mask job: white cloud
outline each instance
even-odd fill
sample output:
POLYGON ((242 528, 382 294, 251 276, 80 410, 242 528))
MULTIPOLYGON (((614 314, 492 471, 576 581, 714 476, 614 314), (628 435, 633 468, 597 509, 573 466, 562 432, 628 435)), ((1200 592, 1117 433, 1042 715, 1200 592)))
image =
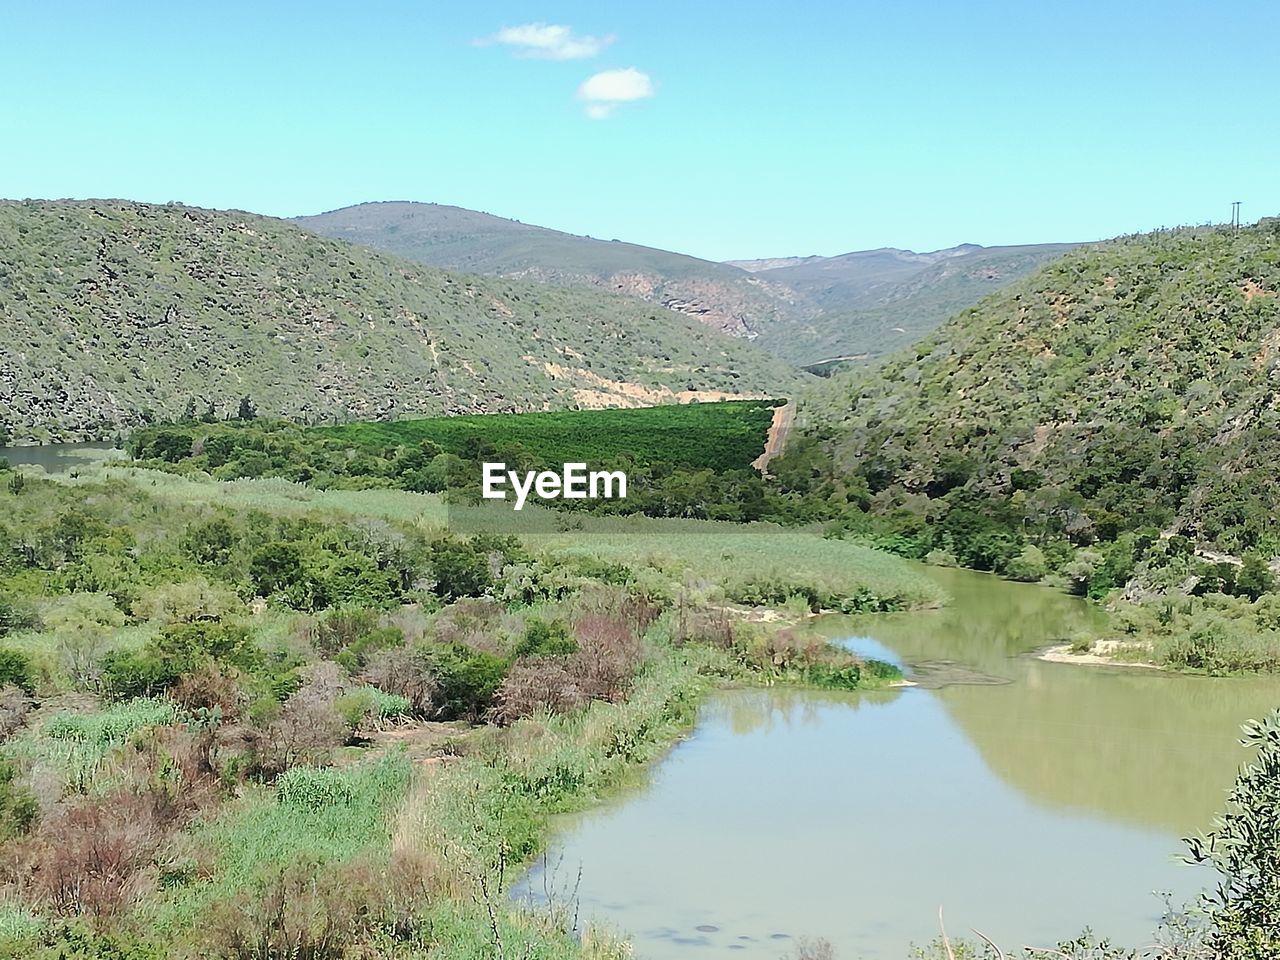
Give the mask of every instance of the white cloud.
POLYGON ((493 35, 476 41, 477 45, 497 44, 514 48, 519 56, 529 58, 555 60, 587 59, 595 56, 615 40, 614 34, 600 37, 574 35, 569 26, 545 24, 539 22, 503 28, 493 35))
POLYGON ((592 119, 603 119, 609 116, 618 104, 652 97, 656 90, 649 75, 632 67, 603 71, 595 74, 582 83, 577 92, 578 99, 586 102, 586 115, 592 119))

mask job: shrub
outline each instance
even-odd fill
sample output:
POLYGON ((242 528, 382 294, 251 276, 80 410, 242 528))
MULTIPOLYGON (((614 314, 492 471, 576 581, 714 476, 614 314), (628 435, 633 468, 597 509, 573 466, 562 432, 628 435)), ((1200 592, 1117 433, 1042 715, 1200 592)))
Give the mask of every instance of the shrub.
POLYGON ((430 555, 431 568, 435 581, 435 592, 441 597, 451 600, 466 597, 477 597, 482 595, 492 586, 493 578, 487 553, 471 544, 459 540, 441 539, 432 544, 430 555))
POLYGON ((411 708, 410 700, 403 696, 386 693, 374 686, 365 686, 344 694, 335 701, 335 707, 352 730, 358 730, 367 722, 371 721, 377 725, 408 715, 411 708))
POLYGON ((33 701, 27 692, 12 684, 0 688, 0 741, 7 739, 24 723, 27 715, 33 708, 33 701))
POLYGON ((381 651, 373 657, 362 674, 362 678, 370 684, 388 693, 402 697, 409 703, 410 712, 424 717, 434 712, 440 685, 430 661, 422 654, 422 648, 398 648, 381 651))
POLYGON ((283 771, 300 764, 316 765, 327 761, 333 748, 347 741, 351 730, 335 703, 343 691, 338 669, 334 663, 321 663, 312 667, 302 685, 286 701, 266 731, 266 749, 262 761, 268 771, 283 771))
POLYGON ((508 664, 503 658, 457 644, 450 646, 434 645, 421 649, 421 655, 437 686, 434 703, 434 715, 442 719, 461 719, 478 720, 492 704, 493 696, 506 674, 508 664))
POLYGON ((1208 835, 1188 840, 1192 861, 1212 865, 1221 876, 1216 892, 1204 900, 1209 922, 1208 950, 1218 960, 1252 960, 1280 955, 1280 710, 1268 717, 1245 725, 1242 743, 1256 752, 1256 758, 1242 768, 1228 800, 1227 812, 1220 816, 1208 835))
POLYGON ((29 658, 22 652, 6 648, 0 648, 0 687, 7 686, 14 686, 29 693, 34 690, 31 664, 29 658))
POLYGON ((39 810, 36 798, 28 791, 15 782, 16 774, 13 764, 7 761, 0 761, 0 841, 6 840, 27 832, 35 821, 39 810))
POLYGON ((509 724, 520 718, 541 712, 563 713, 579 707, 588 700, 563 658, 538 657, 519 660, 514 664, 497 690, 490 716, 496 723, 509 724))
POLYGON ((524 635, 517 644, 513 652, 515 657, 533 657, 562 656, 577 652, 579 648, 577 641, 569 635, 567 627, 559 621, 549 624, 537 618, 528 621, 524 635))
POLYGON ((131 607, 136 617, 163 625, 184 624, 221 619, 242 610, 244 605, 234 591, 225 585, 212 583, 202 576, 188 581, 166 584, 144 591, 131 607))
POLYGON ((12 632, 35 627, 39 622, 33 610, 26 604, 19 600, 2 595, 0 595, 0 638, 12 632))
POLYGON ((153 697, 162 694, 177 682, 181 674, 178 668, 168 661, 149 653, 134 651, 112 651, 103 658, 101 678, 105 690, 114 700, 125 700, 141 697, 153 697))

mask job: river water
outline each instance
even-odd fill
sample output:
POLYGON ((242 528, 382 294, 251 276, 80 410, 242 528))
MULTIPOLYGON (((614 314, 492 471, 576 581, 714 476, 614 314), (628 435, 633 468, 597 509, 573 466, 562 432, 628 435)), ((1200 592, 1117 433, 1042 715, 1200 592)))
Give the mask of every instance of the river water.
POLYGON ((922 685, 911 689, 851 694, 766 690, 726 691, 709 700, 693 733, 655 767, 645 786, 589 813, 563 821, 547 857, 514 891, 532 901, 576 896, 584 923, 608 926, 631 939, 639 959, 784 957, 799 937, 827 938, 842 960, 907 960, 912 943, 923 944, 937 936, 939 907, 952 937, 980 930, 1008 948, 1073 937, 1086 926, 1131 946, 1148 943, 1164 906, 1159 890, 1184 903, 1214 878, 1180 861, 1181 837, 1209 826, 1245 754, 1236 741, 1241 722, 1280 706, 1280 684, 1270 679, 1207 679, 1133 668, 1077 666, 1040 661, 1031 652, 1086 626, 1098 613, 1082 601, 1049 590, 962 571, 930 569, 954 599, 936 612, 819 620, 815 628, 861 650, 905 663, 922 685))
POLYGON ((12 466, 39 466, 51 473, 60 473, 101 460, 113 454, 123 456, 123 452, 116 450, 109 444, 93 442, 52 444, 41 446, 22 446, 0 447, 0 458, 7 459, 12 466))

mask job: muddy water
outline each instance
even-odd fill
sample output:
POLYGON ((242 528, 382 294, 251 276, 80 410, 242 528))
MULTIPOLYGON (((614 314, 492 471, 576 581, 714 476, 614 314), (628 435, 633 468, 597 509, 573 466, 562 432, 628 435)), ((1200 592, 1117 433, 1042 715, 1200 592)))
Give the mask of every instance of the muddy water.
POLYGON ((50 473, 62 473, 113 456, 124 456, 123 452, 115 450, 110 444, 86 442, 53 444, 41 446, 26 446, 0 447, 0 458, 7 459, 12 466, 38 466, 50 473))
POLYGON ((905 663, 923 685, 914 689, 849 695, 788 691, 730 691, 706 704, 693 735, 657 766, 646 786, 586 815, 565 821, 547 859, 516 888, 518 897, 577 896, 583 921, 612 927, 631 938, 639 958, 779 957, 800 937, 826 937, 842 958, 908 958, 910 945, 936 937, 940 906, 952 935, 976 928, 1006 945, 1047 944, 1085 927, 1134 945, 1147 943, 1162 910, 1161 890, 1181 903, 1212 879, 1203 870, 1180 863, 1181 837, 1209 825, 1244 753, 1235 743, 1240 722, 1280 705, 1280 686, 1274 680, 1205 679, 1120 667, 1084 667, 1039 661, 1030 652, 1087 626, 1095 610, 1052 591, 959 571, 932 570, 955 599, 937 612, 820 621, 816 628, 867 652, 905 663))

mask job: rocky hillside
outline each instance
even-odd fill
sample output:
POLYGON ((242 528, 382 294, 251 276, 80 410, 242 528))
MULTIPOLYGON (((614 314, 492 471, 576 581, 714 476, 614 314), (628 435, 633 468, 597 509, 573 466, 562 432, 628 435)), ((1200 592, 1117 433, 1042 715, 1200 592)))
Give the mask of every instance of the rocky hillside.
POLYGON ((629 243, 578 236, 452 206, 403 202, 365 203, 294 221, 307 229, 445 269, 613 291, 676 310, 731 335, 751 339, 775 355, 799 365, 848 356, 865 362, 934 329, 953 312, 1024 276, 1070 248, 1070 244, 991 248, 968 244, 927 254, 888 248, 824 257, 787 257, 719 263, 629 243))
POLYGON ((189 409, 225 416, 247 395, 260 412, 319 422, 400 415, 638 404, 792 392, 799 376, 787 366, 676 313, 603 292, 453 275, 312 233, 286 222, 240 213, 111 201, 0 202, 0 420, 19 442, 90 437, 189 409))
POLYGON ((762 330, 759 344, 777 355, 807 365, 827 361, 838 365, 865 364, 928 334, 955 313, 1021 279, 1070 250, 1071 244, 984 247, 967 244, 925 254, 893 249, 862 251, 829 258, 806 258, 798 263, 756 270, 756 276, 792 289, 799 300, 816 305, 816 312, 804 322, 779 322, 762 330))
POLYGON ((808 443, 825 447, 843 484, 859 486, 884 515, 952 518, 958 539, 983 516, 999 520, 1004 537, 1089 544, 1143 529, 1178 535, 1237 555, 1252 550, 1280 553, 1280 479, 1274 467, 1280 430, 1280 223, 1272 221, 1235 233, 1225 228, 1165 231, 1076 250, 1023 281, 955 317, 930 336, 869 372, 838 375, 809 406, 808 443))
POLYGON ((354 242, 448 270, 530 280, 568 286, 586 286, 628 295, 681 312, 726 333, 749 337, 778 320, 803 316, 811 310, 791 290, 754 277, 737 267, 629 243, 578 236, 453 206, 405 202, 365 203, 294 221, 317 234, 354 242))

